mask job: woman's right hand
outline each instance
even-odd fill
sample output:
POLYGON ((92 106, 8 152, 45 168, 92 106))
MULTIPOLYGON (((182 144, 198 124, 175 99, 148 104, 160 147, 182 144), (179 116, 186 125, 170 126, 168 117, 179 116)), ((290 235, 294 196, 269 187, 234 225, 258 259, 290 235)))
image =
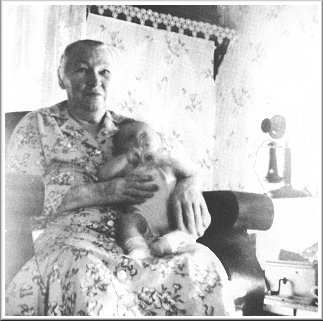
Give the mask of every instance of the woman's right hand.
POLYGON ((103 197, 105 196, 108 204, 139 204, 144 202, 147 198, 151 198, 158 189, 158 185, 153 183, 153 179, 150 175, 138 174, 130 174, 124 177, 112 179, 112 180, 100 183, 98 184, 102 184, 100 189, 103 197))
POLYGON ((117 204, 138 204, 143 203, 145 199, 153 197, 154 193, 158 190, 158 186, 152 182, 153 178, 149 175, 139 174, 135 175, 131 174, 126 176, 112 179, 108 181, 81 185, 76 185, 72 187, 63 199, 59 209, 61 211, 73 210, 81 207, 94 206, 103 206, 117 204))

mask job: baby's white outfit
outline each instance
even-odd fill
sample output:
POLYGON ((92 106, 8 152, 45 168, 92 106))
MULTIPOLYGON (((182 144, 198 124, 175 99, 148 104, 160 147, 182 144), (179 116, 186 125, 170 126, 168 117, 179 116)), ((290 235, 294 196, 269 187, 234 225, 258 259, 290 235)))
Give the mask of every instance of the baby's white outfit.
POLYGON ((152 176, 156 185, 160 188, 155 192, 153 197, 145 200, 143 204, 134 205, 135 212, 143 216, 147 222, 151 233, 154 236, 160 236, 165 234, 171 231, 169 227, 170 225, 168 214, 169 212, 169 200, 172 193, 176 185, 176 178, 171 168, 166 166, 162 167, 156 166, 146 166, 142 165, 144 166, 139 166, 134 170, 134 174, 143 174, 152 176))

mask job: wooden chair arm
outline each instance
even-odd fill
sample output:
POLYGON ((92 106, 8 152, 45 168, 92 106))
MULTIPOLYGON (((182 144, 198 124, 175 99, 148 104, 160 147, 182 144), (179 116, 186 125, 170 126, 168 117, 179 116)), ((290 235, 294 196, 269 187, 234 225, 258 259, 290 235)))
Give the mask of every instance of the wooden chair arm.
POLYGON ((203 193, 210 213, 212 217, 211 223, 204 236, 198 239, 199 242, 207 246, 217 255, 224 267, 228 275, 229 279, 233 284, 233 288, 237 290, 235 294, 235 303, 242 311, 244 315, 261 315, 265 291, 265 282, 264 273, 258 261, 256 254, 255 242, 250 237, 246 230, 266 230, 270 228, 273 222, 274 214, 274 209, 272 200, 266 195, 252 193, 228 191, 210 191, 203 193))

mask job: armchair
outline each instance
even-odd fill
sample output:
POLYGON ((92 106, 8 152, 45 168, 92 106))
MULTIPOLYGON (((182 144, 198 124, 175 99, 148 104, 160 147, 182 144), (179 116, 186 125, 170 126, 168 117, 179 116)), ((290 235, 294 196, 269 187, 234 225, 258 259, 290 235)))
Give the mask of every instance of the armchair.
MULTIPOLYGON (((264 273, 257 259, 254 245, 247 231, 248 229, 255 230, 266 230, 271 227, 274 215, 273 203, 267 195, 234 191, 205 191, 203 194, 212 217, 212 221, 210 226, 202 237, 197 240, 208 247, 218 256, 235 288, 239 289, 235 299, 236 308, 242 310, 243 315, 261 315, 265 291, 265 280, 264 273)), ((44 186, 41 178, 36 176, 6 173, 5 178, 5 280, 7 285, 20 268, 33 256, 33 244, 29 218, 42 212, 44 197, 44 186)), ((6 136, 6 146, 12 132, 19 121, 27 112, 13 112, 5 114, 6 136)))

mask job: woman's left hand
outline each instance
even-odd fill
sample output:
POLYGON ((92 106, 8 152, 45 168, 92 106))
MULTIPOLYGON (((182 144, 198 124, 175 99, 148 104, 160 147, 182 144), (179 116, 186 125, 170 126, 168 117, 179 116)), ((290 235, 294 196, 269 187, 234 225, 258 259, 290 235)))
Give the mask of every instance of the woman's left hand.
POLYGON ((180 230, 185 231, 195 236, 200 237, 204 234, 205 230, 207 229, 211 222, 211 216, 209 212, 204 198, 201 191, 195 183, 193 178, 185 178, 178 182, 171 198, 171 208, 176 227, 180 230))

